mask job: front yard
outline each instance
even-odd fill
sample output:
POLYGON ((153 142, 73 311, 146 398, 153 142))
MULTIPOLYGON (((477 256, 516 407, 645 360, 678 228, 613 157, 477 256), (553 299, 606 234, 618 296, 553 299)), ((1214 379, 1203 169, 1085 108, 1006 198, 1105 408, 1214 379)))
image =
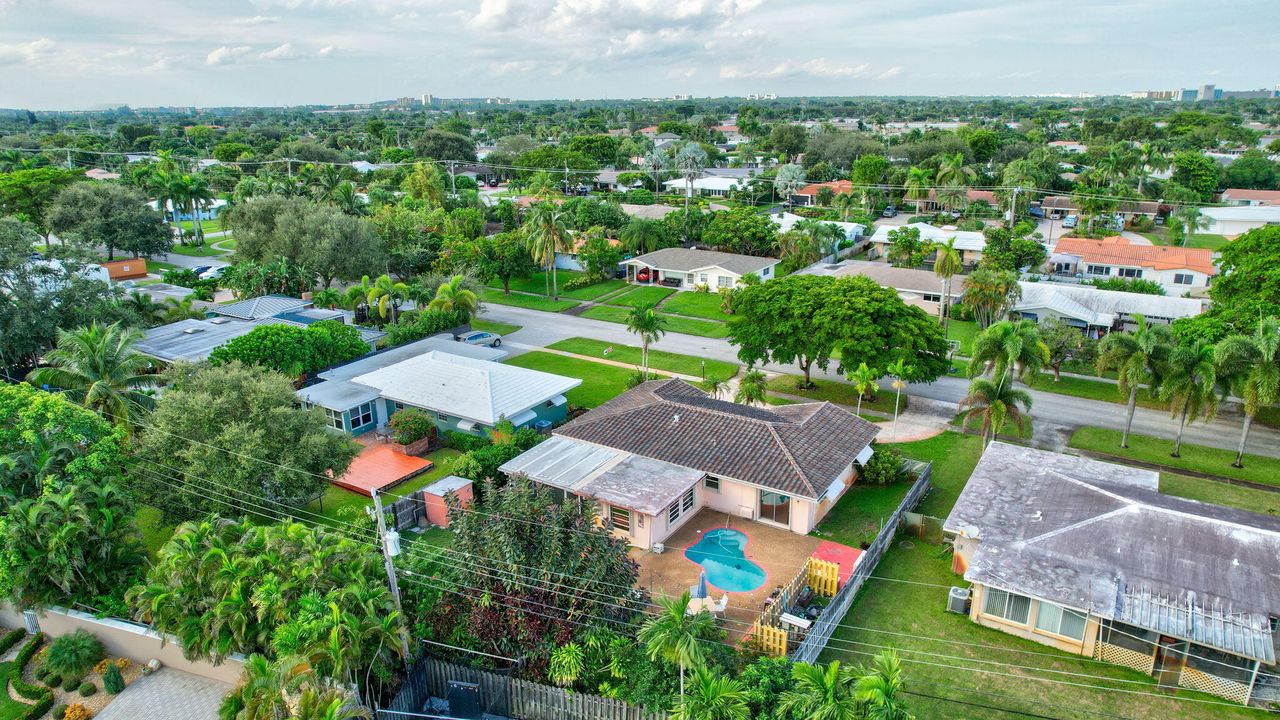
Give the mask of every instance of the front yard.
POLYGON ((1236 479, 1272 486, 1280 487, 1280 459, 1246 453, 1243 460, 1244 468, 1233 468, 1234 451, 1183 443, 1180 458, 1170 457, 1176 425, 1170 423, 1170 437, 1157 437, 1131 434, 1128 439, 1129 448, 1120 448, 1120 431, 1095 427, 1083 427, 1074 432, 1069 442, 1070 447, 1082 449, 1146 463, 1152 463, 1172 468, 1236 479))
POLYGON ((625 368, 551 353, 534 351, 508 359, 506 364, 582 379, 583 384, 569 391, 566 396, 570 403, 577 407, 594 408, 628 389, 628 381, 635 371, 625 368))
MULTIPOLYGON (((705 360, 692 356, 651 349, 649 353, 649 365, 652 370, 661 370, 686 375, 702 377, 704 368, 707 376, 728 379, 737 374, 739 368, 738 364, 717 360, 705 360)), ((614 344, 589 338, 576 337, 560 341, 548 346, 551 349, 640 366, 642 359, 642 351, 640 347, 614 344)))
POLYGON ((489 288, 482 291, 482 300, 486 303, 511 306, 547 312, 560 312, 578 305, 578 301, 566 299, 555 301, 548 297, 516 293, 504 295, 500 289, 489 288))
MULTIPOLYGON (((856 391, 851 384, 820 378, 813 378, 814 388, 800 389, 796 384, 802 380, 802 376, 785 374, 779 374, 769 380, 768 387, 770 391, 797 396, 816 401, 826 401, 856 409, 858 404, 856 391)), ((863 400, 861 406, 863 410, 871 410, 889 414, 893 413, 896 393, 890 388, 883 387, 873 399, 863 400)), ((908 406, 908 396, 902 393, 900 401, 900 409, 905 410, 908 406)))
MULTIPOLYGON (((712 338, 723 338, 728 336, 728 326, 723 323, 706 320, 659 313, 666 321, 666 331, 712 338)), ((626 322, 630 308, 611 305, 598 305, 588 309, 582 313, 581 317, 623 324, 626 322)))
POLYGON ((726 322, 732 317, 721 310, 722 299, 718 293, 678 292, 663 303, 661 310, 668 313, 690 316, 726 322))

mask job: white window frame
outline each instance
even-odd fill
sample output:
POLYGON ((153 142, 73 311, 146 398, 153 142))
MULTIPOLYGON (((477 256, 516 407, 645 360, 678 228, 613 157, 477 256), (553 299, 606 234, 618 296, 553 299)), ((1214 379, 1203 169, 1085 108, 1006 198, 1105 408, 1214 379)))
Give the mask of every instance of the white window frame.
POLYGON ((326 414, 328 425, 336 430, 345 431, 346 429, 344 414, 342 411, 338 411, 327 408, 322 408, 326 414))
POLYGON ((1029 597, 994 588, 987 587, 983 603, 982 614, 1026 627, 1029 621, 1031 600, 1029 597), (1022 614, 1022 620, 1011 616, 1011 611, 1017 608, 1019 600, 1026 601, 1021 604, 1022 614))
POLYGON ((941 294, 931 293, 926 293, 922 295, 923 301, 927 302, 931 302, 940 303, 942 299, 941 294))
POLYGON ((687 283, 691 284, 691 285, 695 283, 695 274, 691 272, 685 274, 685 278, 687 283))
POLYGON ((717 288, 732 288, 734 283, 733 278, 725 275, 717 275, 717 288))
POLYGON ((1141 279, 1143 276, 1143 271, 1138 268, 1132 268, 1120 267, 1117 272, 1117 276, 1126 279, 1141 279))
POLYGON ((708 284, 708 274, 704 272, 699 273, 699 284, 708 284))
POLYGON ((1189 273, 1175 273, 1173 283, 1181 285, 1194 285, 1195 279, 1193 274, 1189 273))
POLYGON ((682 517, 688 514, 695 507, 696 497, 696 486, 691 488, 667 508, 668 527, 672 526, 682 517))
POLYGON ((1087 617, 1084 613, 1052 603, 1039 601, 1035 627, 1037 632, 1044 633, 1077 641, 1083 641, 1087 627, 1087 617), (1079 618, 1079 636, 1063 631, 1063 618, 1079 618))

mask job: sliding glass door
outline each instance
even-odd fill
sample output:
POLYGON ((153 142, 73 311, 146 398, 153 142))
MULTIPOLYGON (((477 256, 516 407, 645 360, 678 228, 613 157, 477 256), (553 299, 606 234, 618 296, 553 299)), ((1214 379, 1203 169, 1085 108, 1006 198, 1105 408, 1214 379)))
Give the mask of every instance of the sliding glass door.
POLYGON ((760 491, 758 517, 762 520, 788 526, 790 522, 790 497, 773 491, 760 491))

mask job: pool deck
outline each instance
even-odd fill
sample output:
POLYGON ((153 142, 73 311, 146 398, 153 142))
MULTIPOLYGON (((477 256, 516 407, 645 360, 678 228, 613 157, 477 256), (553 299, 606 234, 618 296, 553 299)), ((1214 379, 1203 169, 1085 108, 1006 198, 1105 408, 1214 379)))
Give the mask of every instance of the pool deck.
MULTIPOLYGON (((808 558, 821 548, 826 559, 847 559, 848 570, 842 562, 841 575, 847 578, 858 550, 704 508, 665 541, 666 551, 660 555, 638 548, 631 548, 631 555, 640 565, 640 584, 656 598, 664 595, 676 597, 696 583, 702 567, 684 556, 684 550, 698 542, 704 532, 718 528, 729 527, 742 531, 750 538, 745 551, 746 558, 761 566, 766 572, 765 582, 759 589, 744 593, 729 593, 729 605, 724 626, 732 643, 741 640, 764 607, 763 603, 776 586, 788 583, 798 574, 808 558)), ((717 602, 723 592, 709 583, 712 597, 717 602)))

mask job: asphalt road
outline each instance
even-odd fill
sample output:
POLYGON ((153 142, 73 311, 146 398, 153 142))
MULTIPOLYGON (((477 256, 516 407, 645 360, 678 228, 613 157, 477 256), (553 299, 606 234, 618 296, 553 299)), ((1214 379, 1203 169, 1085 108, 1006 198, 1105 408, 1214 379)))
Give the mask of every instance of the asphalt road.
MULTIPOLYGON (((588 337, 614 343, 636 345, 638 339, 619 324, 560 314, 489 304, 481 315, 486 319, 523 326, 521 330, 508 336, 512 343, 541 347, 570 337, 588 337)), ((1085 425, 1122 429, 1125 419, 1125 409, 1123 405, 1028 389, 1032 397, 1035 428, 1034 445, 1053 449, 1063 449, 1072 431, 1085 425)), ((1220 416, 1212 422, 1189 424, 1185 432, 1184 442, 1235 450, 1241 428, 1239 413, 1225 407, 1220 416)), ((668 333, 651 347, 692 356, 738 362, 735 348, 726 341, 674 333, 668 333)), ((955 404, 967 394, 968 380, 944 376, 933 383, 910 385, 904 390, 907 394, 955 404)), ((1176 423, 1167 413, 1138 407, 1133 420, 1132 433, 1172 438, 1176 431, 1176 423)), ((1254 424, 1250 435, 1247 451, 1260 455, 1280 458, 1280 432, 1254 424)), ((765 370, 797 374, 795 366, 767 365, 765 370)), ((842 380, 833 367, 827 373, 815 371, 815 376, 842 380)), ((508 348, 516 355, 517 348, 508 348)))

